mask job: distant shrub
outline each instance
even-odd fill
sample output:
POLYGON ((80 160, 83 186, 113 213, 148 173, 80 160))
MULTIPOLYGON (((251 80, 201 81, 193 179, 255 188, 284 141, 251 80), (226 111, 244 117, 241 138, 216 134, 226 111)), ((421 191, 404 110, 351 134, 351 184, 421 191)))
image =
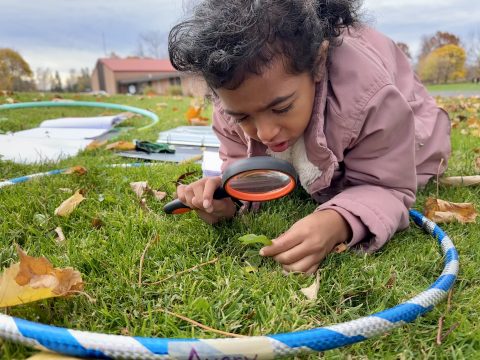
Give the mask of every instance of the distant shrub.
POLYGON ((181 86, 179 85, 172 85, 168 88, 167 93, 168 95, 173 96, 179 96, 183 95, 183 91, 181 86))

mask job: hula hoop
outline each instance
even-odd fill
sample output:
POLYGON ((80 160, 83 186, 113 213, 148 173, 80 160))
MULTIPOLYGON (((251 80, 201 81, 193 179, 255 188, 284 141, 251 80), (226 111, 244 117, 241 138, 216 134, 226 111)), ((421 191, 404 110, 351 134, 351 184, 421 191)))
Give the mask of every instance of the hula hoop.
MULTIPOLYGON (((81 331, 42 324, 0 314, 0 338, 28 346, 74 356, 102 358, 127 359, 223 359, 269 359, 296 355, 300 353, 329 350, 362 341, 389 331, 412 321, 429 311, 447 296, 457 277, 459 266, 459 259, 457 251, 451 239, 440 227, 417 211, 409 210, 410 216, 416 224, 437 239, 445 257, 444 268, 437 280, 426 290, 405 302, 384 311, 343 323, 302 331, 232 339, 160 338, 132 337, 81 331)), ((146 165, 151 163, 112 164, 111 167, 134 167, 146 165)), ((57 170, 42 174, 42 176, 61 174, 66 170, 57 170)), ((15 183, 27 181, 40 175, 35 174, 16 179, 26 179, 15 183)))
POLYGON ((159 120, 158 116, 154 113, 150 111, 139 108, 126 105, 117 104, 109 103, 95 102, 83 101, 69 101, 56 101, 34 102, 17 103, 11 104, 6 104, 0 105, 0 110, 6 110, 19 109, 41 107, 77 107, 81 106, 86 107, 93 107, 113 109, 118 110, 127 111, 135 113, 142 115, 151 119, 152 121, 149 125, 142 127, 137 130, 142 131, 147 129, 156 124, 159 120))

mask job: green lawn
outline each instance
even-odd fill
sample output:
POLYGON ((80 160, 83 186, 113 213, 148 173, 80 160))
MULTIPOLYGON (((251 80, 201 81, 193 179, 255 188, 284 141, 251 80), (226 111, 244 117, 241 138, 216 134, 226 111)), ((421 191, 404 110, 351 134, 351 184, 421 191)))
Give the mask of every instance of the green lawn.
MULTIPOLYGON (((82 273, 86 292, 97 301, 92 302, 85 296, 45 300, 3 310, 10 315, 57 326, 99 332, 137 336, 213 338, 219 336, 159 310, 164 309, 188 317, 212 328, 244 335, 259 335, 308 329, 347 321, 389 308, 414 296, 431 285, 443 270, 443 259, 435 240, 413 225, 408 230, 398 234, 380 252, 369 256, 348 252, 330 255, 321 267, 318 300, 307 301, 299 290, 312 284, 313 278, 296 275, 285 276, 274 261, 259 258, 237 240, 246 233, 264 234, 273 238, 314 209, 315 205, 300 190, 287 198, 268 203, 259 215, 248 215, 214 227, 205 224, 194 215, 168 216, 162 212, 163 205, 172 198, 177 177, 188 171, 201 170, 198 165, 186 164, 178 166, 170 164, 130 169, 106 168, 102 165, 129 162, 104 150, 94 150, 53 165, 22 165, 0 162, 0 179, 7 179, 37 172, 83 164, 89 171, 85 176, 63 175, 40 179, 16 186, 0 189, 0 264, 3 269, 18 261, 14 244, 18 244, 32 256, 45 256, 57 267, 74 267, 82 273), (146 181, 154 188, 166 190, 169 195, 162 203, 147 197, 151 212, 143 211, 129 185, 132 181, 146 181), (87 198, 68 219, 53 216, 55 208, 69 196, 64 189, 85 189, 87 198), (153 282, 218 257, 217 262, 171 278, 158 285, 138 285, 140 262, 146 245, 155 237, 159 238, 145 253, 142 278, 144 282, 153 282), (57 245, 53 228, 62 227, 67 241, 57 245), (247 273, 244 268, 250 264, 258 265, 258 272, 247 273), (91 225, 94 218, 100 218, 104 225, 98 229, 91 225)), ((476 358, 480 350, 480 283, 478 270, 480 262, 480 225, 447 224, 442 226, 454 241, 460 254, 461 271, 453 293, 451 308, 445 318, 444 331, 458 323, 458 327, 440 345, 436 345, 438 318, 447 311, 445 301, 423 317, 386 335, 322 354, 326 359, 415 359, 422 358, 455 359, 476 358)), ((184 116, 191 99, 151 98, 118 96, 103 98, 71 96, 78 100, 97 100, 133 105, 156 112, 161 120, 155 127, 143 132, 132 131, 124 135, 125 139, 155 140, 159 131, 186 124, 184 116)), ((112 113, 98 109, 56 108, 0 111, 0 131, 13 131, 33 127, 46 118, 112 113)), ((454 150, 447 175, 476 175, 474 149, 480 147, 480 138, 463 134, 466 125, 461 124, 452 134, 454 150)), ((452 188, 439 186, 439 198, 456 202, 473 202, 480 210, 480 187, 452 188)), ((0 345, 0 359, 19 359, 31 354, 35 350, 3 341, 0 345)), ((475 106, 463 106, 456 100, 444 100, 450 110, 465 115, 479 117, 480 99, 475 106)), ((436 184, 431 184, 418 194, 416 208, 421 210, 427 196, 436 196, 436 184)), ((49 100, 50 95, 21 94, 14 97, 21 101, 36 99, 49 100)), ((132 119, 128 125, 140 126, 147 123, 147 119, 132 119)), ((297 359, 317 359, 318 355, 300 355, 297 359)))
POLYGON ((480 93, 480 84, 476 84, 471 82, 470 82, 465 83, 442 84, 428 85, 427 88, 430 91, 452 91, 459 92, 464 91, 469 92, 476 91, 480 93))

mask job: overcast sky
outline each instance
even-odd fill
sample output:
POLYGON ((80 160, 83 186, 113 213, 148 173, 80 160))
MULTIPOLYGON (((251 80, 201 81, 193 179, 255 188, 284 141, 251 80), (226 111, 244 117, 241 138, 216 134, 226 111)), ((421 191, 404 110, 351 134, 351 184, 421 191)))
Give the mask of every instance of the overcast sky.
MULTIPOLYGON (((154 31, 166 34, 171 26, 176 23, 189 8, 189 0, 35 0, 0 0, 0 48, 7 47, 17 50, 30 65, 33 71, 40 67, 48 67, 54 70, 59 70, 64 77, 69 70, 87 67, 92 70, 97 59, 113 51, 122 56, 132 55, 138 51, 139 35, 150 31, 154 31)), ((421 36, 434 34, 438 30, 451 32, 459 36, 466 42, 473 32, 480 34, 480 2, 476 0, 367 0, 363 3, 368 23, 397 41, 402 41, 409 45, 414 56, 418 52, 421 36)))

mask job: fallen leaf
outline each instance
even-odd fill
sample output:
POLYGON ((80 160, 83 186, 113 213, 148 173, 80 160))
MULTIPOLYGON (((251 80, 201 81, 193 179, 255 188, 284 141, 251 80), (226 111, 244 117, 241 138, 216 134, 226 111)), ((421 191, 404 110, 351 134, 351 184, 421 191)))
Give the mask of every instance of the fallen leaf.
POLYGON ((62 202, 58 208, 56 208, 54 213, 55 215, 65 217, 71 214, 78 205, 85 199, 84 196, 80 193, 80 189, 72 196, 63 202, 62 202))
POLYGON ((94 150, 102 147, 106 145, 108 141, 106 140, 93 140, 86 148, 86 150, 94 150))
POLYGON ((344 243, 342 243, 338 245, 332 250, 336 253, 341 253, 345 252, 348 248, 348 246, 344 243))
POLYGON ((21 261, 12 265, 3 272, 0 278, 0 307, 12 306, 22 304, 53 297, 65 296, 72 292, 80 291, 84 288, 80 273, 72 268, 54 268, 48 260, 44 257, 37 258, 29 256, 18 246, 17 250, 21 261))
POLYGON ((87 173, 87 169, 85 167, 81 166, 74 166, 65 171, 65 174, 74 174, 83 175, 87 173))
POLYGON ((46 352, 40 352, 35 354, 30 357, 26 358, 26 360, 79 360, 84 358, 72 357, 55 353, 44 351, 46 352))
POLYGON ((202 107, 200 106, 189 106, 189 107, 185 115, 187 120, 190 121, 191 119, 200 117, 201 111, 202 111, 202 107))
POLYGON ((167 195, 167 194, 168 193, 157 190, 155 190, 151 189, 151 193, 157 201, 160 201, 164 199, 167 195))
POLYGON ((54 230, 57 235, 57 238, 55 240, 59 243, 61 243, 65 241, 66 240, 65 236, 61 227, 58 227, 54 230))
POLYGON ((445 201, 440 199, 429 198, 426 200, 424 213, 426 217, 435 222, 440 223, 446 223, 451 222, 456 220, 462 223, 470 223, 475 222, 477 214, 474 207, 472 203, 454 203, 445 201))
POLYGON ((142 198, 142 197, 147 190, 148 186, 148 184, 146 181, 143 181, 139 182, 134 182, 130 183, 130 186, 137 196, 138 198, 142 198))
POLYGON ((246 234, 237 239, 245 245, 256 244, 262 244, 266 246, 272 245, 272 241, 265 236, 266 235, 246 234))
POLYGON ((393 272, 390 277, 385 286, 387 288, 391 289, 395 285, 397 278, 397 273, 395 272, 393 272))
POLYGON ((317 298, 319 289, 320 281, 319 272, 317 271, 316 277, 312 285, 306 288, 303 288, 299 290, 310 300, 314 300, 317 298))
POLYGON ((151 194, 156 200, 160 201, 164 199, 167 195, 167 193, 159 190, 155 190, 149 187, 148 182, 144 181, 140 181, 142 182, 134 182, 130 183, 130 185, 132 189, 136 194, 138 198, 142 198, 144 194, 151 194))
POLYGON ((134 143, 127 141, 117 141, 106 146, 105 149, 108 150, 135 150, 136 147, 134 143))
POLYGON ((141 198, 143 199, 140 199, 139 204, 143 211, 149 213, 147 212, 151 212, 151 210, 148 206, 145 198, 141 198))
POLYGON ((103 222, 99 217, 96 217, 92 219, 92 227, 94 227, 96 229, 101 229, 99 228, 103 227, 104 223, 103 222))
POLYGON ((480 171, 480 157, 478 157, 477 159, 476 157, 475 163, 475 167, 477 171, 480 171))

